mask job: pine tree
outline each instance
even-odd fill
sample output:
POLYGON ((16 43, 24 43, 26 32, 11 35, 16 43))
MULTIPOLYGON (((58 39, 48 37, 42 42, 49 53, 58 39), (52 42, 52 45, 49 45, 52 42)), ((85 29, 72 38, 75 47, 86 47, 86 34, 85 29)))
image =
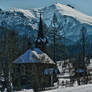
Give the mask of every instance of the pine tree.
POLYGON ((84 72, 84 77, 86 84, 88 82, 87 79, 88 78, 87 75, 88 74, 87 71, 87 66, 86 62, 87 64, 86 57, 86 28, 84 27, 83 26, 81 30, 82 36, 82 64, 84 72), (87 78, 86 79, 86 77, 87 77, 87 78))
POLYGON ((2 32, 1 41, 0 40, 1 44, 0 42, 1 50, 1 57, 0 58, 2 58, 2 63, 3 67, 2 68, 4 75, 5 82, 8 92, 9 92, 13 89, 11 89, 12 75, 11 77, 12 69, 12 64, 13 60, 15 60, 18 54, 17 39, 16 33, 12 30, 9 30, 5 29, 0 32, 2 32))
POLYGON ((75 76, 77 79, 79 86, 80 84, 80 79, 82 76, 86 84, 88 81, 88 77, 87 66, 86 53, 86 28, 84 27, 82 27, 81 31, 80 29, 81 33, 81 54, 80 52, 77 56, 77 58, 73 65, 74 65, 75 71, 75 76), (77 62, 76 63, 76 61, 77 61, 77 62), (83 72, 80 72, 81 71, 83 72))
POLYGON ((32 46, 31 40, 34 40, 32 38, 28 38, 27 35, 23 35, 23 36, 19 38, 19 44, 20 54, 22 54, 27 50, 33 47, 32 46))

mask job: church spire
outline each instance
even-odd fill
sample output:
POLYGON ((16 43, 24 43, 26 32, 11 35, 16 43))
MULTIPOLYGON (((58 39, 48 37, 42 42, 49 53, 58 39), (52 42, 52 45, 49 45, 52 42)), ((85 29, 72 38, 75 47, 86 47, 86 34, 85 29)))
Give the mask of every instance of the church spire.
POLYGON ((38 37, 37 37, 35 45, 36 45, 36 48, 38 48, 44 52, 46 52, 46 46, 47 40, 44 35, 43 32, 43 24, 41 16, 41 13, 40 15, 39 28, 38 33, 38 37))
POLYGON ((44 37, 43 32, 43 25, 42 21, 41 14, 40 12, 40 16, 39 29, 38 34, 38 38, 43 38, 44 37))

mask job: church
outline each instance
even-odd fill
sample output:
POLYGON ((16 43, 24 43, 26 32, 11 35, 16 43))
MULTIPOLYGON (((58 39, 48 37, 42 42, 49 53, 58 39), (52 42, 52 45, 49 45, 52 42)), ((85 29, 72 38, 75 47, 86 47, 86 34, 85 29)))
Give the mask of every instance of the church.
POLYGON ((30 87, 34 89, 38 89, 42 90, 44 88, 48 87, 53 86, 54 82, 58 81, 57 80, 57 74, 58 70, 56 65, 54 61, 45 53, 46 51, 46 46, 47 40, 44 35, 43 32, 43 27, 41 15, 40 16, 40 20, 39 25, 38 36, 35 42, 35 48, 31 48, 29 49, 23 54, 16 59, 13 63, 13 84, 15 89, 30 88, 30 87))

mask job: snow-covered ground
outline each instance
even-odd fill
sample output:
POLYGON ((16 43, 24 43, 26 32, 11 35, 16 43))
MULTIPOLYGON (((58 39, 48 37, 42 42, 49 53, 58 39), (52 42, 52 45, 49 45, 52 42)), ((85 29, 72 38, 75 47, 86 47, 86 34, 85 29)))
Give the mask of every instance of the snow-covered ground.
MULTIPOLYGON (((67 87, 63 88, 65 87, 60 87, 56 89, 52 90, 42 91, 43 92, 92 92, 92 84, 88 84, 88 85, 77 86, 73 87, 67 87)), ((24 90, 26 89, 19 91, 14 91, 17 92, 33 92, 32 88, 31 90, 24 90)))
POLYGON ((33 90, 31 89, 28 90, 24 89, 20 91, 14 91, 17 92, 33 92, 33 90))
POLYGON ((44 91, 42 92, 92 92, 92 84, 87 84, 89 85, 85 85, 73 87, 69 87, 65 88, 59 87, 59 88, 54 90, 44 91))

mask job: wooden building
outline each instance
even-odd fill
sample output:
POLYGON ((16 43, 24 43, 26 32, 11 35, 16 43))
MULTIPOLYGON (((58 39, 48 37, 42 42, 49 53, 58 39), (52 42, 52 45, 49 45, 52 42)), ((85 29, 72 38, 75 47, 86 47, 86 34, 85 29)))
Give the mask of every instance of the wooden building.
POLYGON ((17 89, 25 88, 29 88, 31 87, 35 89, 36 88, 44 88, 49 86, 53 86, 53 84, 56 80, 57 82, 57 69, 56 65, 53 61, 53 60, 50 59, 50 57, 39 49, 37 48, 33 48, 35 49, 30 49, 26 51, 26 52, 13 62, 13 82, 14 88, 19 88, 17 89))
POLYGON ((37 40, 36 38, 35 44, 35 48, 27 50, 26 52, 13 62, 13 82, 14 88, 20 88, 18 89, 24 88, 28 88, 32 87, 34 89, 43 88, 51 86, 53 86, 54 82, 58 81, 57 80, 57 74, 58 70, 56 65, 52 59, 50 59, 50 57, 45 53, 46 51, 46 46, 47 40, 43 33, 44 33, 43 31, 43 27, 41 15, 40 13, 39 29, 38 32, 37 40))

